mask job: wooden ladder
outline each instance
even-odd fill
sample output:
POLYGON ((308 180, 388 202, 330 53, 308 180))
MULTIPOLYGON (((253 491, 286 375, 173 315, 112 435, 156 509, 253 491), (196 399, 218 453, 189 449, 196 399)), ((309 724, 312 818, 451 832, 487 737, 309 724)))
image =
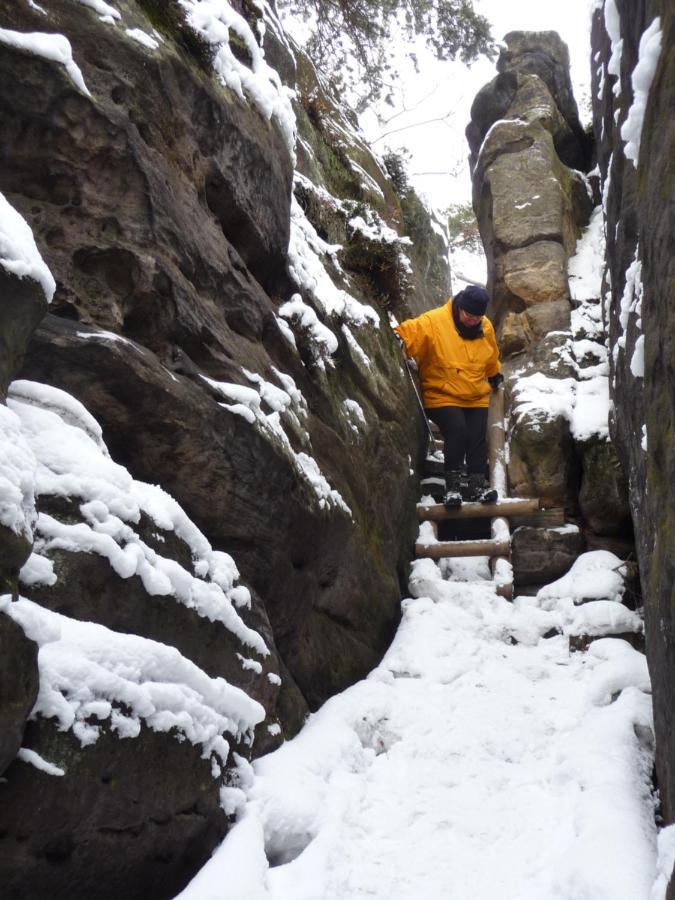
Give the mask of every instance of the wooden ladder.
MULTIPOLYGON (((458 509, 446 509, 443 504, 417 505, 417 512, 420 522, 431 521, 435 537, 438 538, 438 522, 445 520, 466 520, 480 518, 491 518, 491 538, 482 540, 417 542, 414 555, 438 560, 442 558, 488 556, 497 593, 509 599, 513 598, 513 575, 510 563, 511 537, 509 518, 521 524, 546 524, 550 526, 564 524, 564 510, 541 510, 539 499, 508 498, 492 504, 464 503, 458 509)), ((490 485, 503 495, 507 485, 505 457, 504 390, 501 386, 498 391, 492 392, 488 416, 488 442, 490 485)))

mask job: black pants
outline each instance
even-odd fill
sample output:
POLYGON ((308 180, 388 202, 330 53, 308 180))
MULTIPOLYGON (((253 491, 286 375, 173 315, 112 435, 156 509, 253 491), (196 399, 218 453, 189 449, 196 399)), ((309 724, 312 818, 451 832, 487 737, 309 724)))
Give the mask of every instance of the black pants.
POLYGON ((486 433, 487 429, 488 407, 474 408, 448 406, 425 410, 428 417, 439 426, 444 442, 444 466, 446 471, 461 469, 466 461, 467 474, 479 473, 487 476, 488 468, 486 433))

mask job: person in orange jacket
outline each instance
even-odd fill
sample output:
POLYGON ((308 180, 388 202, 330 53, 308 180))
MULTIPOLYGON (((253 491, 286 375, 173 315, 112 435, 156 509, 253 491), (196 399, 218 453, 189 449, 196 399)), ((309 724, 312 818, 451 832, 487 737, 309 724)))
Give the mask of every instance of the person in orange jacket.
POLYGON ((460 507, 462 500, 496 502, 497 492, 489 488, 486 433, 490 389, 497 389, 503 378, 500 372, 499 353, 493 326, 485 314, 489 299, 487 291, 479 285, 469 285, 444 305, 403 322, 394 329, 403 342, 407 356, 415 359, 420 373, 425 411, 428 417, 438 425, 444 440, 445 505, 449 508, 460 507), (465 482, 463 475, 464 465, 468 474, 465 482))

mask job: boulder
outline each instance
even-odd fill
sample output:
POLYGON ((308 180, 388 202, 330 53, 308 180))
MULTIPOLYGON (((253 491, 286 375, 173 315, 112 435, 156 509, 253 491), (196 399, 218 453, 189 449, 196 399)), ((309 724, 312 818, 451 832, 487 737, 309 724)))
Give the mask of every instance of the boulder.
POLYGON ((523 586, 547 584, 561 577, 568 572, 576 559, 584 550, 583 536, 576 526, 567 525, 559 528, 539 528, 523 526, 515 529, 512 535, 511 551, 515 585, 517 590, 523 586))
POLYGON ((8 527, 0 524, 0 591, 16 595, 18 587, 18 575, 21 568, 32 551, 32 541, 26 533, 19 533, 8 527))
MULTIPOLYGON (((568 301, 564 299, 533 305, 528 308, 524 314, 529 326, 529 332, 532 336, 535 345, 553 332, 564 332, 569 330, 571 314, 571 309, 568 301)), ((557 368, 554 360, 551 368, 557 368)), ((533 356, 538 355, 535 349, 533 356)))
MULTIPOLYGON (((52 564, 56 580, 52 585, 32 584, 30 598, 47 609, 80 621, 93 621, 117 632, 140 635, 176 649, 212 677, 222 677, 262 703, 272 721, 275 717, 275 707, 279 688, 268 679, 269 672, 278 677, 279 668, 271 627, 263 604, 257 596, 252 596, 251 610, 239 609, 239 614, 246 624, 261 635, 273 653, 263 657, 250 647, 244 646, 221 621, 212 621, 171 596, 149 593, 139 574, 124 579, 115 571, 108 559, 96 553, 82 553, 73 549, 51 548, 46 553, 52 564), (240 661, 242 656, 254 660, 256 667, 244 668, 240 661)), ((163 529, 144 515, 133 528, 143 542, 164 558, 177 562, 188 572, 192 567, 191 549, 175 532, 163 529)), ((79 502, 46 495, 38 499, 38 511, 66 524, 75 525, 84 521, 79 502)), ((265 738, 265 728, 259 728, 260 739, 265 738)), ((308 712, 304 704, 298 714, 308 712)))
POLYGON ((512 360, 530 348, 533 344, 533 339, 527 318, 523 313, 509 312, 503 318, 500 331, 499 345, 502 356, 505 360, 512 360))
MULTIPOLYGON (((508 34, 498 62, 498 76, 480 91, 472 108, 472 122, 467 130, 473 170, 473 202, 486 251, 492 316, 496 325, 508 388, 507 398, 517 379, 535 376, 532 395, 515 393, 509 424, 508 480, 512 494, 539 497, 545 507, 563 508, 567 519, 578 521, 580 527, 560 537, 520 535, 522 553, 518 563, 522 570, 521 584, 541 583, 554 577, 536 553, 548 554, 550 540, 566 542, 564 566, 569 566, 584 545, 584 534, 598 538, 583 514, 593 519, 593 525, 607 529, 589 496, 595 475, 589 455, 584 510, 579 507, 584 446, 573 437, 570 424, 581 366, 588 361, 575 359, 568 261, 592 212, 593 195, 586 173, 591 165, 592 142, 583 132, 570 86, 568 50, 557 34, 552 32, 508 34)), ((596 354, 590 362, 597 367, 596 354)))
POLYGON ((58 731, 52 721, 40 718, 28 725, 23 745, 64 774, 52 774, 23 760, 15 760, 6 771, 0 789, 0 870, 3 876, 3 896, 11 900, 48 896, 57 900, 72 898, 75 883, 77 894, 91 898, 173 898, 208 859, 227 831, 228 820, 220 804, 209 760, 201 758, 199 750, 186 741, 145 728, 132 740, 120 740, 118 736, 104 729, 95 745, 83 748, 72 732, 58 731))
POLYGON ((27 720, 37 697, 39 682, 37 662, 37 645, 26 637, 21 627, 3 612, 0 612, 0 776, 15 757, 22 743, 27 720))
POLYGON ((500 258, 497 274, 511 294, 522 299, 526 307, 557 300, 568 298, 569 293, 566 272, 567 258, 562 244, 552 241, 539 241, 522 248, 510 250, 500 258))
MULTIPOLYGON (((548 131, 538 122, 528 124, 517 120, 496 123, 486 140, 474 174, 474 203, 488 259, 489 282, 493 296, 493 316, 501 340, 502 328, 520 333, 515 352, 534 346, 549 331, 568 327, 570 306, 566 274, 567 257, 575 250, 578 228, 590 213, 590 200, 585 192, 580 194, 577 178, 560 163, 548 131), (513 320, 506 326, 506 320, 512 313, 519 314, 526 310, 537 326, 529 335, 524 325, 515 327, 513 320)), ((503 350, 505 358, 513 350, 503 350)))
POLYGON ((31 334, 47 310, 48 306, 43 289, 38 282, 30 278, 20 278, 8 271, 0 263, 0 296, 3 300, 0 304, 0 402, 6 397, 7 387, 20 367, 31 334))
MULTIPOLYGON (((378 493, 373 495, 366 467, 359 459, 365 448, 362 442, 347 443, 347 423, 312 421, 314 453, 324 460, 332 459, 330 480, 340 472, 340 489, 356 518, 340 513, 326 514, 314 502, 312 489, 298 478, 285 449, 251 428, 246 419, 223 410, 198 376, 187 378, 179 362, 173 375, 148 351, 141 352, 125 341, 91 339, 97 333, 71 321, 50 316, 36 332, 23 374, 38 381, 48 378, 55 385, 72 391, 100 420, 112 455, 141 480, 160 483, 184 506, 215 547, 228 550, 234 557, 245 583, 262 599, 273 630, 277 648, 312 709, 343 683, 370 669, 384 650, 398 618, 399 583, 396 570, 404 571, 405 553, 396 534, 407 499, 397 486, 405 476, 391 464, 405 445, 407 430, 418 427, 417 418, 404 423, 372 421, 378 437, 369 465, 372 479, 378 473, 378 493), (368 543, 359 523, 366 508, 375 509, 378 494, 391 510, 392 497, 400 508, 394 517, 382 511, 376 518, 383 530, 368 543), (296 629, 301 622, 304 631, 317 627, 317 637, 298 636, 296 629), (341 437, 334 428, 345 428, 341 437), (372 552, 379 554, 374 566, 372 552)), ((406 383, 393 378, 389 383, 382 379, 379 404, 386 406, 406 383)))
POLYGON ((578 511, 578 494, 579 470, 567 420, 561 417, 543 419, 530 413, 517 416, 511 426, 509 461, 507 471, 512 493, 516 496, 539 497, 544 507, 564 507, 568 516, 574 516, 578 511))
POLYGON ((632 539, 632 526, 628 496, 628 483, 613 444, 596 438, 581 445, 582 476, 579 497, 580 512, 588 526, 596 535, 632 539))

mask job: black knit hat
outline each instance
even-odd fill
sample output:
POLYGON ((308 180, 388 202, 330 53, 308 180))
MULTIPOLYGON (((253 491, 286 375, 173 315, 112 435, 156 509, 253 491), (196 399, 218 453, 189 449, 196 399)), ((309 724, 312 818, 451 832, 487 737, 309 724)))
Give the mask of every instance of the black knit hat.
POLYGON ((477 285, 469 285, 458 293, 455 299, 459 307, 469 314, 477 316, 481 316, 485 315, 489 300, 489 296, 487 292, 484 288, 477 285))

